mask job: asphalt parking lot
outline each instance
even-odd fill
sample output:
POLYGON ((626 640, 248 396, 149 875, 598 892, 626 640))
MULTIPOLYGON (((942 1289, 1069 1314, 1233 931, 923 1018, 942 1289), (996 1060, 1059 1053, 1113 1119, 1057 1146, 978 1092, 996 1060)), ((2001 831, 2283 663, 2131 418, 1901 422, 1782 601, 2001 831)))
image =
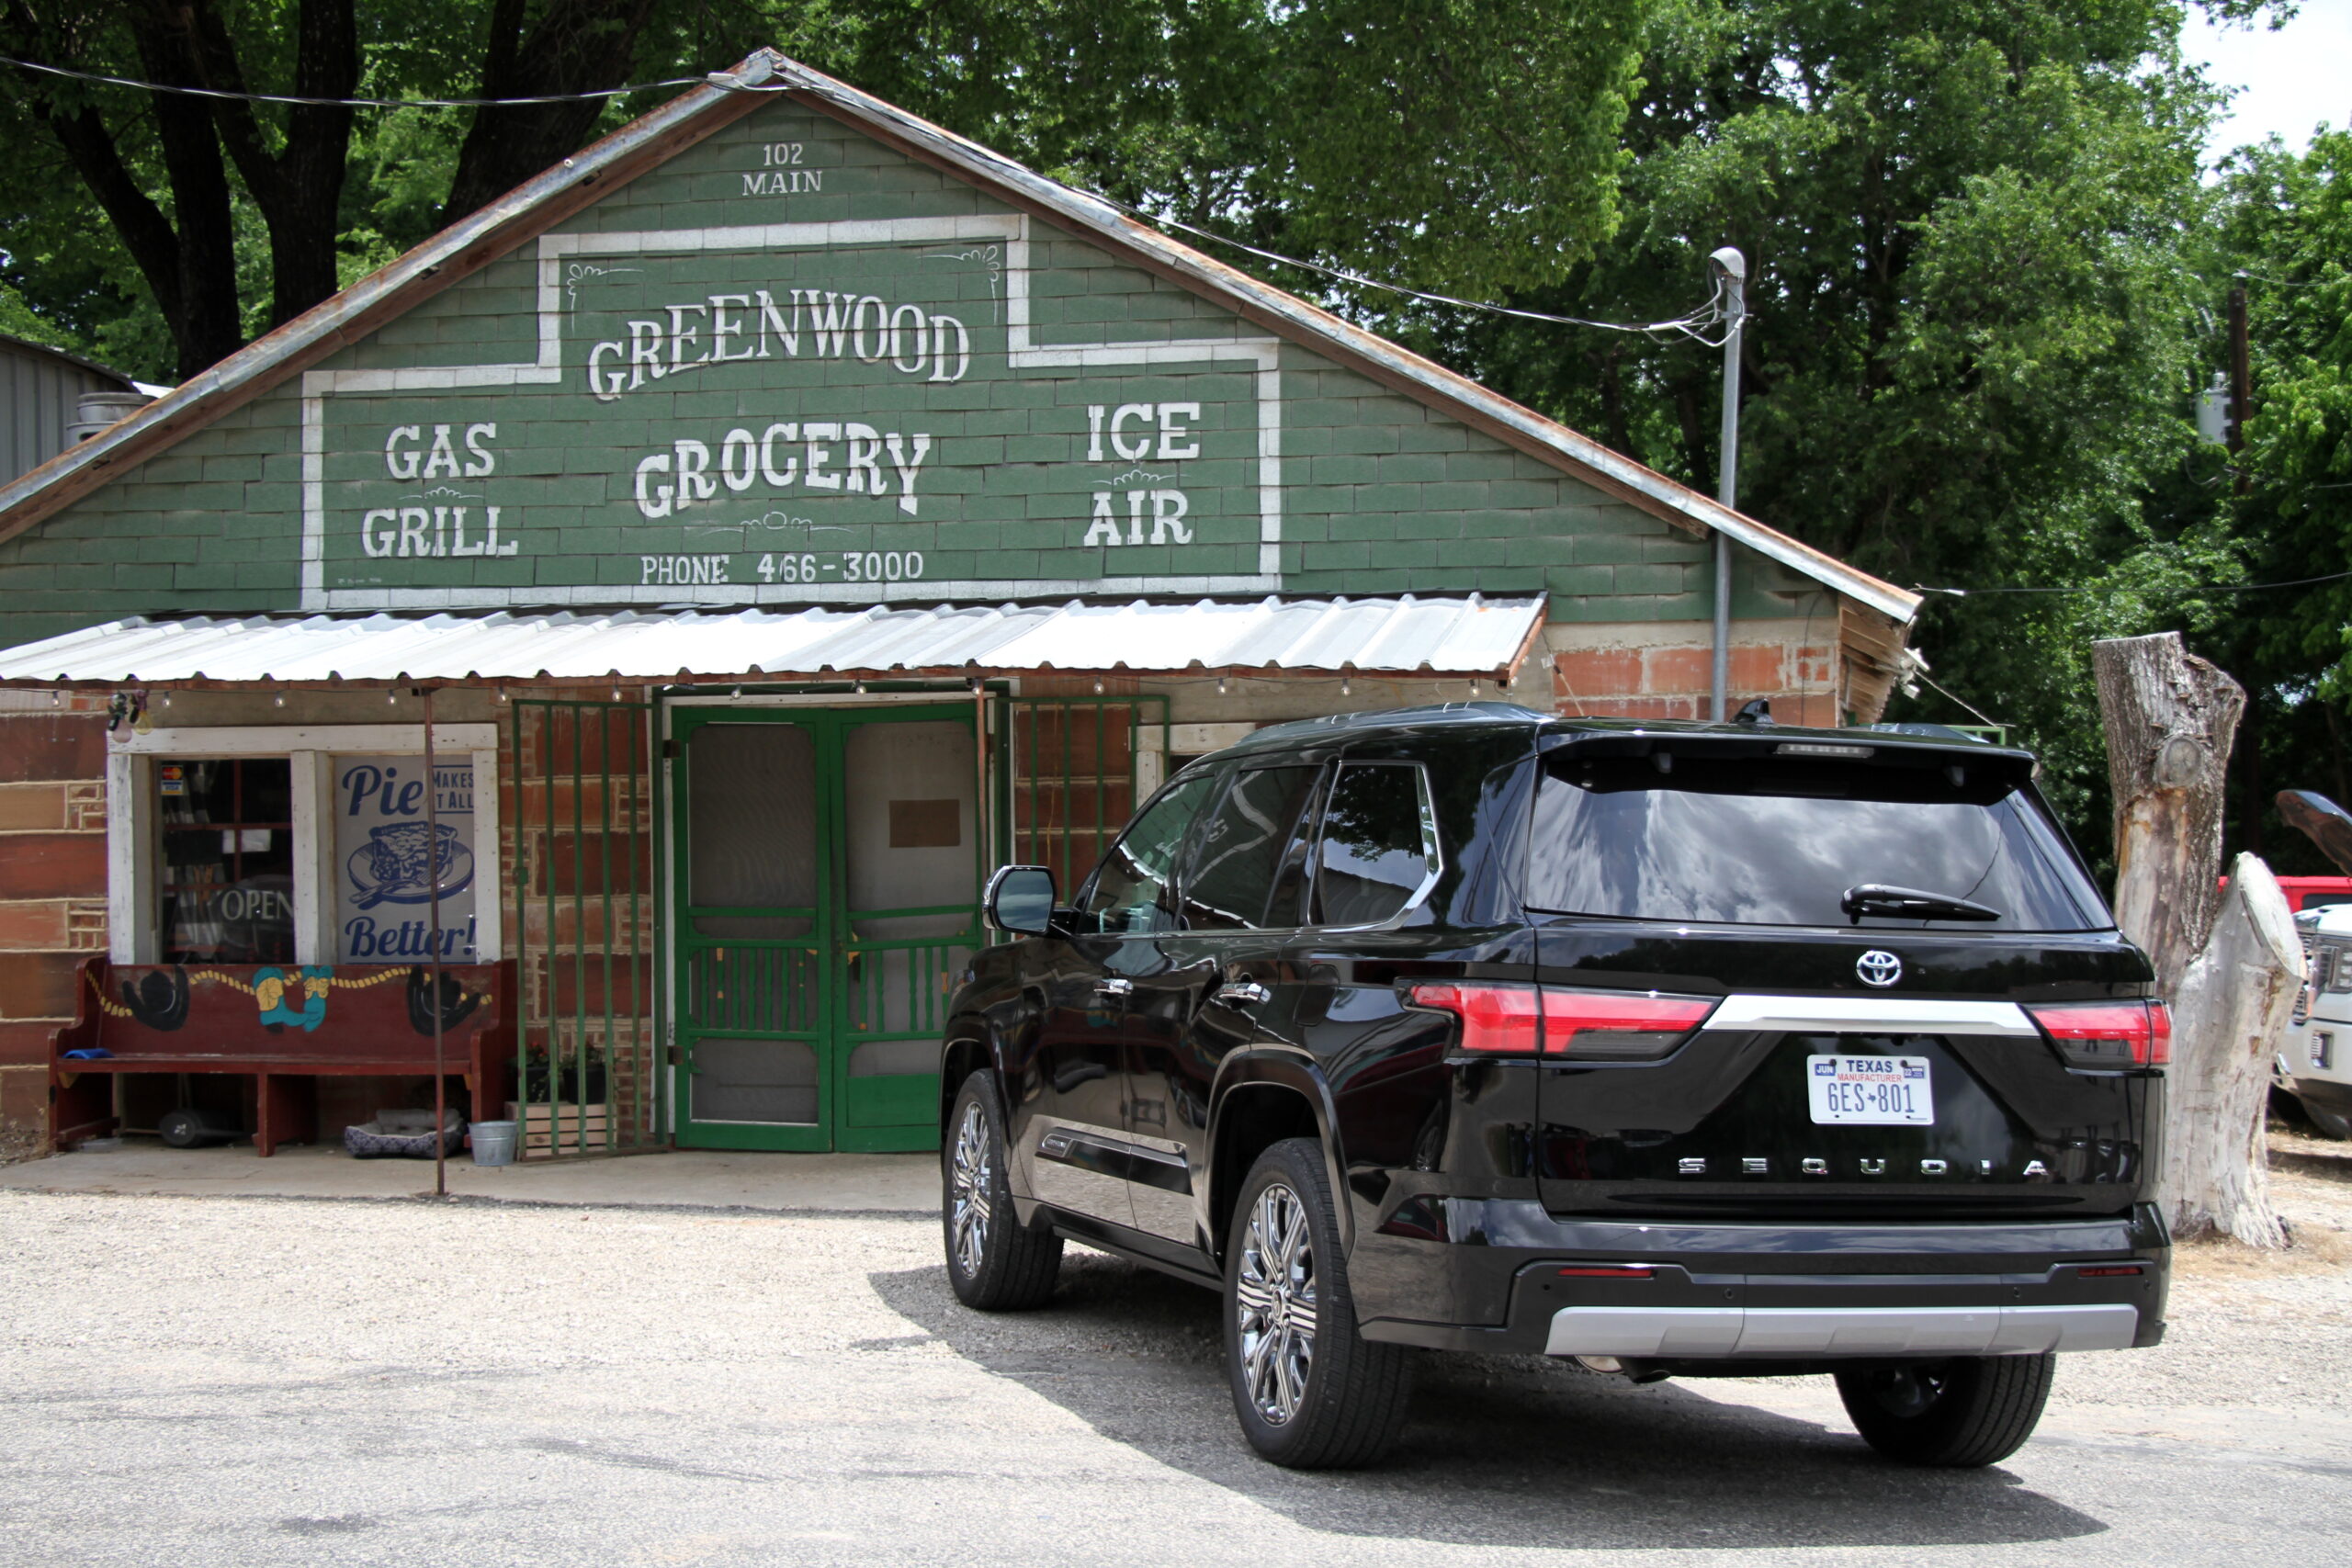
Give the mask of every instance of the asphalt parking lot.
POLYGON ((2307 1245, 2283 1265, 2208 1248, 2188 1254, 2165 1348, 2069 1359, 2041 1436, 2009 1463, 1983 1472, 1915 1472, 1881 1462, 1849 1431, 1826 1379, 1632 1386, 1537 1359, 1428 1358, 1408 1438, 1379 1471, 1297 1475, 1259 1462, 1238 1438, 1219 1369, 1214 1299, 1098 1255, 1073 1252, 1053 1306, 1024 1317, 981 1318, 954 1303, 938 1263, 935 1224, 914 1215, 0 1192, 0 1530, 9 1563, 747 1563, 858 1562, 1443 1564, 1539 1558, 2005 1564, 2342 1562, 2352 1518, 2352 1159, 2337 1145, 2284 1150, 2278 1189, 2307 1245))

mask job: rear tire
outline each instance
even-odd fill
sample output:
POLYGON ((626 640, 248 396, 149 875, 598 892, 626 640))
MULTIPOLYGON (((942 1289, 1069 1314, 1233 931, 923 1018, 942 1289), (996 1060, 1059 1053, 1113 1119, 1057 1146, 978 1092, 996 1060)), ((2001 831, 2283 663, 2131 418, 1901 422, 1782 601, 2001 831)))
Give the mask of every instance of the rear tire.
POLYGON ((2299 1098, 2300 1107, 2318 1136, 2339 1141, 2352 1139, 2352 1119, 2341 1113, 2318 1107, 2310 1100, 2299 1098))
POLYGON ((1314 1139, 1295 1138, 1275 1143, 1260 1156, 1241 1187, 1229 1227, 1224 1317, 1229 1381, 1240 1426, 1255 1451, 1276 1464, 1295 1469, 1349 1468, 1371 1464, 1386 1450, 1405 1424, 1410 1399, 1412 1359, 1405 1347, 1365 1340, 1358 1331, 1322 1149, 1314 1139))
POLYGON ((985 1070, 967 1076, 958 1091, 942 1153, 943 1232, 948 1278, 957 1298, 968 1307, 989 1312, 1028 1310, 1044 1304, 1053 1293, 1063 1247, 1060 1236, 1023 1227, 1018 1222, 1007 1178, 1006 1141, 995 1090, 996 1074, 985 1070))
POLYGON ((1835 1377, 1840 1396, 1858 1431, 1878 1453, 1906 1463, 1942 1467, 1984 1467, 2009 1457, 2029 1439, 2041 1417, 2053 1382, 2055 1356, 2046 1354, 1964 1358, 1898 1367, 1838 1372, 1835 1377))

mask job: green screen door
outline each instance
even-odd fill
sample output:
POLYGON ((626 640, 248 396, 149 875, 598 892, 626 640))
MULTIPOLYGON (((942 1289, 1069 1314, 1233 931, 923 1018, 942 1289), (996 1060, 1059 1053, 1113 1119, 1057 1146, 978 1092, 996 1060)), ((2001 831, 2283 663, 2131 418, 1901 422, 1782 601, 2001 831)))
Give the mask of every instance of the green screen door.
POLYGON ((797 1150, 922 1150, 937 1145, 937 1055, 950 989, 979 940, 979 786, 972 709, 954 705, 842 709, 679 710, 673 720, 681 752, 675 936, 681 1082, 678 1143, 689 1146, 797 1150))

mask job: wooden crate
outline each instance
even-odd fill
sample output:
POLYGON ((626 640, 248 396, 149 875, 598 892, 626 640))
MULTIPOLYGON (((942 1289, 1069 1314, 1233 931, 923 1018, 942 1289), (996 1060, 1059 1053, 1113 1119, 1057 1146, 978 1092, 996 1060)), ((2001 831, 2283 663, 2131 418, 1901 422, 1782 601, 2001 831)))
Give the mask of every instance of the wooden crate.
POLYGON ((574 1104, 533 1104, 526 1107, 511 1101, 506 1102, 507 1118, 520 1122, 521 1148, 524 1153, 547 1153, 559 1146, 562 1151, 600 1150, 610 1146, 611 1134, 607 1108, 602 1104, 591 1105, 584 1108, 574 1104))

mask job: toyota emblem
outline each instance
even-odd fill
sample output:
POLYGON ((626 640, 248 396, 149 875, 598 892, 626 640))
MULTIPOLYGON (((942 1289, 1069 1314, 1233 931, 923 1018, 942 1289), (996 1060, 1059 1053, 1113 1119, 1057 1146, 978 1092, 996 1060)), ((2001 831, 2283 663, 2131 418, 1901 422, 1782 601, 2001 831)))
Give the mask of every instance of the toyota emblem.
POLYGON ((1856 962, 1856 972, 1864 984, 1877 987, 1892 987, 1902 977, 1903 963, 1895 953, 1881 949, 1872 949, 1863 953, 1856 962))

